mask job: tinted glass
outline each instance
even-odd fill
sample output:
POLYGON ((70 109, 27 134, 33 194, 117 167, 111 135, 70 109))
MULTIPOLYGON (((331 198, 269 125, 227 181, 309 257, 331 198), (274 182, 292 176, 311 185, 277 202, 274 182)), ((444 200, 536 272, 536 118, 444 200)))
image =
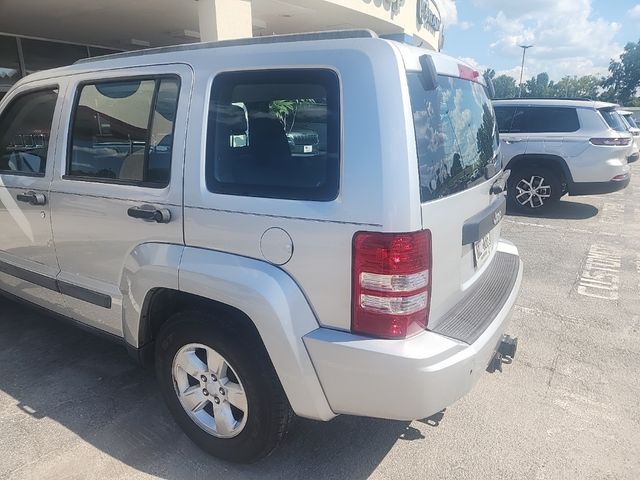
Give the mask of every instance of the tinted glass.
POLYGON ((49 139, 58 90, 50 89, 26 93, 16 98, 9 104, 0 117, 0 172, 11 172, 32 175, 44 175, 48 150, 49 139))
POLYGON ((0 89, 1 91, 3 86, 7 88, 14 83, 20 78, 20 70, 16 39, 13 37, 0 36, 0 89))
POLYGON ((74 63, 75 61, 88 56, 87 46, 85 46, 29 39, 21 39, 21 42, 25 65, 26 73, 29 74, 38 71, 68 65, 74 63))
POLYGON ((228 73, 217 76, 212 88, 207 137, 207 185, 210 190, 217 193, 277 198, 327 201, 336 198, 338 190, 339 151, 339 93, 338 80, 334 73, 324 70, 292 70, 282 71, 228 73))
POLYGON ((620 131, 622 132, 627 131, 627 128, 619 114, 615 110, 611 109, 600 109, 599 111, 609 127, 616 131, 620 131))
POLYGON ((169 180, 173 130, 178 92, 178 81, 173 79, 112 81, 81 86, 73 122, 68 176, 72 176, 164 187, 169 180), (155 96, 156 102, 152 107, 155 96))
POLYGON ((511 128, 514 116, 516 112, 516 107, 495 106, 494 108, 499 131, 501 133, 509 133, 511 128))
POLYGON ((565 107, 518 107, 513 119, 511 130, 512 133, 559 133, 574 132, 579 130, 580 126, 577 113, 575 108, 565 107))
POLYGON ((468 188, 484 180, 485 167, 495 162, 498 145, 496 124, 493 109, 483 86, 477 83, 452 77, 440 76, 436 90, 424 90, 418 73, 409 73, 408 78, 416 137, 422 202, 450 195, 468 188))
POLYGON ((624 114, 626 115, 622 115, 622 117, 629 125, 629 127, 634 128, 638 128, 638 126, 632 114, 624 114))

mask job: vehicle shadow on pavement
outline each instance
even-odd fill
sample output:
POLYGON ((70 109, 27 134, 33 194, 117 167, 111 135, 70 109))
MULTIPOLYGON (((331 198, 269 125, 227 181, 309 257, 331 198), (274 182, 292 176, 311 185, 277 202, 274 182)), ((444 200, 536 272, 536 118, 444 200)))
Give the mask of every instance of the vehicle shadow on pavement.
POLYGON ((599 212, 598 208, 590 204, 575 202, 567 200, 562 200, 554 205, 550 206, 548 210, 538 213, 525 213, 517 211, 511 208, 508 208, 507 215, 512 216, 517 216, 535 218, 560 219, 573 220, 585 220, 596 216, 599 212))
MULTIPOLYGON (((130 359, 122 346, 57 320, 28 307, 0 297, 0 424, 2 431, 0 438, 0 478, 30 475, 34 478, 128 478, 145 473, 169 480, 191 478, 209 478, 216 472, 224 472, 225 478, 368 478, 397 441, 425 439, 421 431, 404 422, 342 416, 326 423, 297 419, 290 434, 270 457, 250 465, 236 465, 223 462, 207 455, 192 444, 175 423, 163 403, 152 372, 141 368, 130 359)), ((436 427, 442 417, 440 413, 422 423, 436 427)))

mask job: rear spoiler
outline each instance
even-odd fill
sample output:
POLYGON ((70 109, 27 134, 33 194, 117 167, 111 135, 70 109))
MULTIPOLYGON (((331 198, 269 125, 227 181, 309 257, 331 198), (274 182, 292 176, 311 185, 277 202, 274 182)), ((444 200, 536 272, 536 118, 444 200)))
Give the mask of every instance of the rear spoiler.
POLYGON ((435 90, 438 86, 438 82, 437 73, 435 65, 431 56, 427 55, 421 55, 419 58, 421 69, 421 76, 420 76, 422 85, 425 91, 435 90))
MULTIPOLYGON (((421 69, 421 82, 423 87, 426 91, 433 90, 438 87, 438 75, 435 64, 431 55, 421 55, 419 58, 419 62, 421 69)), ((482 83, 480 73, 472 68, 458 62, 458 77, 462 79, 473 81, 482 85, 486 88, 489 98, 492 99, 495 97, 495 90, 492 82, 490 78, 486 78, 485 81, 486 85, 482 83)))

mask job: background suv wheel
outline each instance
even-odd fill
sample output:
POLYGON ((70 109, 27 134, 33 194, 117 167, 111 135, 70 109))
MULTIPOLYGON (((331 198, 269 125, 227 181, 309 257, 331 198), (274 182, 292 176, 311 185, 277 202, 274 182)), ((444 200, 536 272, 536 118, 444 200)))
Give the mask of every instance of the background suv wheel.
POLYGON ((562 181, 553 170, 542 167, 525 167, 511 172, 508 183, 508 199, 511 206, 520 212, 530 213, 546 211, 549 207, 558 202, 562 194, 562 181))
POLYGON ((156 344, 156 371, 162 393, 173 416, 192 441, 205 451, 220 458, 235 462, 251 462, 268 455, 279 443, 287 431, 293 415, 287 399, 267 354, 259 340, 249 335, 233 321, 223 322, 197 311, 174 314, 161 329, 156 344))

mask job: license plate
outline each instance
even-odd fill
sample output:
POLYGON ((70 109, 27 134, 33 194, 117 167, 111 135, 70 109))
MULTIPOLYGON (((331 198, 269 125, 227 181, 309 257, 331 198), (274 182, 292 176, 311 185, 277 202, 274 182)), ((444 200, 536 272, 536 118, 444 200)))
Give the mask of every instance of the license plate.
POLYGON ((482 266, 489 256, 492 250, 492 243, 491 231, 481 239, 473 244, 474 250, 474 258, 476 267, 482 266))
POLYGON ((312 145, 304 145, 303 148, 303 152, 306 153, 312 153, 312 145))

